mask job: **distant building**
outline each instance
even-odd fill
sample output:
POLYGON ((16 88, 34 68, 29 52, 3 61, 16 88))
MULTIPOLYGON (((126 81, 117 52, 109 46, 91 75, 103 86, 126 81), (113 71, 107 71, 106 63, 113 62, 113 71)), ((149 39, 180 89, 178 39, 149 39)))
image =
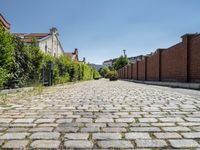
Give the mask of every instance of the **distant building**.
POLYGON ((111 59, 109 60, 107 60, 103 62, 103 66, 110 67, 113 65, 113 60, 111 59))
MULTIPOLYGON (((114 59, 107 60, 103 62, 103 66, 109 67, 113 66, 115 62, 116 62, 118 58, 114 58, 114 59)), ((142 60, 144 56, 142 55, 138 55, 140 56, 132 57, 128 57, 129 63, 135 63, 137 61, 142 60)))
POLYGON ((17 36, 27 45, 29 45, 33 43, 34 39, 36 40, 36 44, 40 49, 41 50, 45 53, 49 54, 55 57, 59 57, 59 56, 64 54, 64 51, 59 40, 58 35, 59 35, 56 28, 54 27, 50 29, 50 33, 19 33, 15 33, 13 34, 17 36))
POLYGON ((77 63, 79 60, 78 54, 78 50, 79 49, 75 48, 74 52, 64 52, 64 56, 66 56, 70 58, 71 60, 75 60, 77 63))
POLYGON ((2 26, 7 32, 10 28, 10 23, 7 22, 5 18, 4 18, 2 14, 0 14, 0 26, 2 26))

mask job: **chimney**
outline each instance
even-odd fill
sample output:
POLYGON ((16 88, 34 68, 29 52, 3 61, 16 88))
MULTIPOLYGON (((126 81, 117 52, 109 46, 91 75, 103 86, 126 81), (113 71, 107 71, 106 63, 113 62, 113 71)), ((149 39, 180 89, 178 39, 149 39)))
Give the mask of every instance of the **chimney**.
POLYGON ((57 28, 53 27, 50 29, 50 33, 53 35, 59 34, 57 32, 57 28))
POLYGON ((86 58, 84 56, 83 58, 83 62, 85 63, 86 62, 86 58))

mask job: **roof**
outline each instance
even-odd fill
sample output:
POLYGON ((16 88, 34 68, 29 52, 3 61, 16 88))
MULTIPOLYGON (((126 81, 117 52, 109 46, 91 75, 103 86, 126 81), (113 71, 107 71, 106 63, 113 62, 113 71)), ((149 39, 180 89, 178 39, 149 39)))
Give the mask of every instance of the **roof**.
POLYGON ((10 29, 10 23, 8 22, 7 21, 0 12, 0 20, 4 26, 5 27, 8 29, 10 29))
POLYGON ((71 52, 66 52, 65 51, 64 56, 70 57, 68 58, 73 58, 74 54, 71 52))
POLYGON ((35 38, 38 40, 48 36, 51 34, 49 33, 29 33, 31 34, 23 33, 14 33, 12 34, 22 38, 21 40, 28 43, 32 42, 32 39, 35 38))

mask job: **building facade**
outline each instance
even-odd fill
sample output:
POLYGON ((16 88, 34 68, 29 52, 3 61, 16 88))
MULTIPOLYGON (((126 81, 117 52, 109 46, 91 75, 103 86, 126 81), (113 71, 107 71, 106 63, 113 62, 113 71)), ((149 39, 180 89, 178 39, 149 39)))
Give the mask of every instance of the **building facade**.
MULTIPOLYGON (((119 58, 113 58, 115 59, 111 59, 103 62, 103 66, 110 67, 112 67, 117 60, 119 58)), ((132 57, 128 57, 129 63, 131 64, 137 62, 135 61, 139 61, 142 60, 144 56, 142 55, 138 55, 140 56, 132 57)))
POLYGON ((2 26, 4 30, 5 29, 7 32, 10 28, 10 22, 9 24, 5 18, 4 18, 2 14, 0 14, 0 26, 2 26))
POLYGON ((41 51, 47 54, 49 54, 55 57, 58 57, 64 54, 64 51, 60 42, 58 36, 59 35, 56 28, 54 27, 50 29, 50 33, 29 33, 31 34, 23 33, 14 33, 14 35, 18 36, 26 45, 30 45, 31 44, 35 41, 37 46, 39 47, 41 51))
POLYGON ((74 52, 64 52, 64 56, 68 57, 72 60, 76 61, 77 63, 79 60, 78 54, 78 50, 79 49, 75 48, 74 52))

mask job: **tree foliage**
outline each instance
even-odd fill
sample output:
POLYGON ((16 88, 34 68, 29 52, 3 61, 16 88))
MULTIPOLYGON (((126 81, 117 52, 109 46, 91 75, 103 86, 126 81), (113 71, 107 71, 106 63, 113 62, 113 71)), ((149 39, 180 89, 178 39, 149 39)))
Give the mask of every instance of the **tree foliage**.
POLYGON ((110 71, 108 67, 102 67, 104 68, 100 68, 99 71, 99 72, 102 77, 106 77, 106 74, 110 71))
POLYGON ((114 64, 114 69, 117 70, 125 66, 129 63, 129 61, 127 57, 128 56, 120 56, 116 61, 114 64))

